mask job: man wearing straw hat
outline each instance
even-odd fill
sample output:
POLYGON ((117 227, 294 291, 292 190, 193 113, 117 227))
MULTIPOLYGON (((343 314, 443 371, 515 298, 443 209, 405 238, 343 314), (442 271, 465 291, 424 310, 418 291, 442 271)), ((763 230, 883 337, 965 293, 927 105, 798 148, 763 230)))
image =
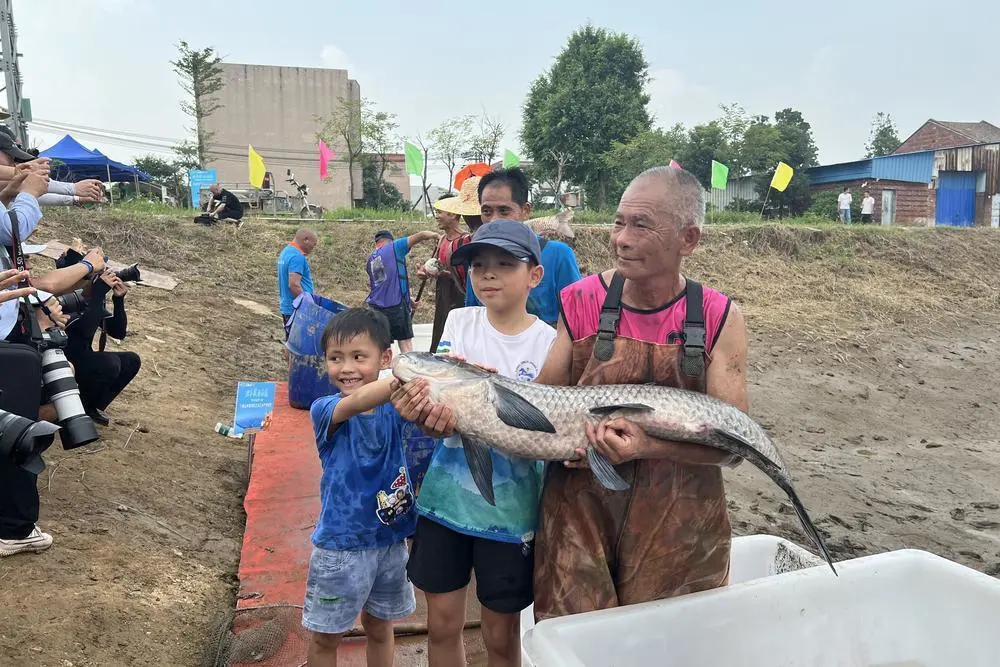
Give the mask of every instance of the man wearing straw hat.
POLYGON ((430 351, 435 352, 450 311, 464 306, 467 275, 465 266, 452 267, 451 254, 470 241, 471 235, 461 229, 462 211, 473 211, 471 204, 475 204, 476 213, 478 213, 478 203, 455 201, 461 199, 456 196, 447 195, 440 198, 435 203, 437 224, 442 236, 430 261, 416 271, 423 281, 429 278, 435 279, 435 309, 430 346, 430 351))
POLYGON ((480 176, 471 176, 462 181, 458 195, 443 197, 434 203, 434 208, 439 211, 461 216, 472 233, 482 225, 481 213, 478 188, 481 178, 480 176))

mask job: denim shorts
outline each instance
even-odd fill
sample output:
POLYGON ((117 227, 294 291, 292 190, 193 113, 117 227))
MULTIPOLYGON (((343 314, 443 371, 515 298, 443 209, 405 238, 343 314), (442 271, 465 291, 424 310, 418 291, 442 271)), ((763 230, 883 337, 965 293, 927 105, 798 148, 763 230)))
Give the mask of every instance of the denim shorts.
POLYGON ((414 590, 405 573, 408 556, 406 542, 402 541, 388 547, 358 551, 330 550, 314 547, 310 560, 302 624, 308 630, 328 634, 340 634, 352 629, 362 609, 377 619, 393 621, 405 618, 416 610, 414 590))

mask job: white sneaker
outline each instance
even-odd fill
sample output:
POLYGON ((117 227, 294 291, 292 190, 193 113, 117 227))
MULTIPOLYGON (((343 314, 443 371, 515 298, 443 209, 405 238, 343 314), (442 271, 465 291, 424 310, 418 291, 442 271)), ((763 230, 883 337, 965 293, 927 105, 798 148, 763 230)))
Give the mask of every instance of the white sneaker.
POLYGON ((30 534, 26 538, 13 540, 0 539, 0 557, 5 557, 15 555, 24 552, 32 552, 37 553, 47 549, 53 544, 53 538, 48 534, 41 531, 36 525, 30 534))

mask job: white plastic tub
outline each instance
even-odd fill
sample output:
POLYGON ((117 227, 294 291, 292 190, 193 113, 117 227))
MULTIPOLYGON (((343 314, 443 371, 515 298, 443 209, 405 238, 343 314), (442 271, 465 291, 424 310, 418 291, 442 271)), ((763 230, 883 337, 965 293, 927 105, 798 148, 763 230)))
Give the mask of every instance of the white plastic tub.
POLYGON ((1000 580, 923 551, 903 550, 837 563, 839 579, 824 565, 667 600, 543 621, 525 637, 527 654, 536 667, 684 666, 746 667, 994 667, 1000 663, 1000 580))
MULTIPOLYGON (((730 563, 730 586, 752 580, 823 564, 823 560, 794 543, 781 538, 769 535, 752 535, 746 536, 734 537, 731 544, 730 563)), ((523 667, 533 667, 532 659, 526 648, 526 636, 534 626, 533 605, 521 613, 522 655, 523 667)))

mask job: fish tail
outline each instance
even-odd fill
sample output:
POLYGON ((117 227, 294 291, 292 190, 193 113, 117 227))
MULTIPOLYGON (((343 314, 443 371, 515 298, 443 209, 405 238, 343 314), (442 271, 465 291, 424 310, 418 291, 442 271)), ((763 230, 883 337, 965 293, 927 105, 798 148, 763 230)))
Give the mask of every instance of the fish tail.
POLYGON ((822 536, 811 520, 805 508, 794 489, 788 484, 784 489, 789 498, 800 521, 808 534, 814 541, 817 545, 826 561, 835 575, 839 577, 834 565, 832 557, 828 549, 822 536))
POLYGON ((718 440, 719 448, 729 452, 738 454, 750 462, 763 472, 780 488, 785 492, 792 504, 805 532, 815 543, 834 574, 838 576, 832 557, 821 534, 813 523, 790 481, 781 471, 778 466, 743 437, 733 432, 715 428, 714 433, 718 440))

